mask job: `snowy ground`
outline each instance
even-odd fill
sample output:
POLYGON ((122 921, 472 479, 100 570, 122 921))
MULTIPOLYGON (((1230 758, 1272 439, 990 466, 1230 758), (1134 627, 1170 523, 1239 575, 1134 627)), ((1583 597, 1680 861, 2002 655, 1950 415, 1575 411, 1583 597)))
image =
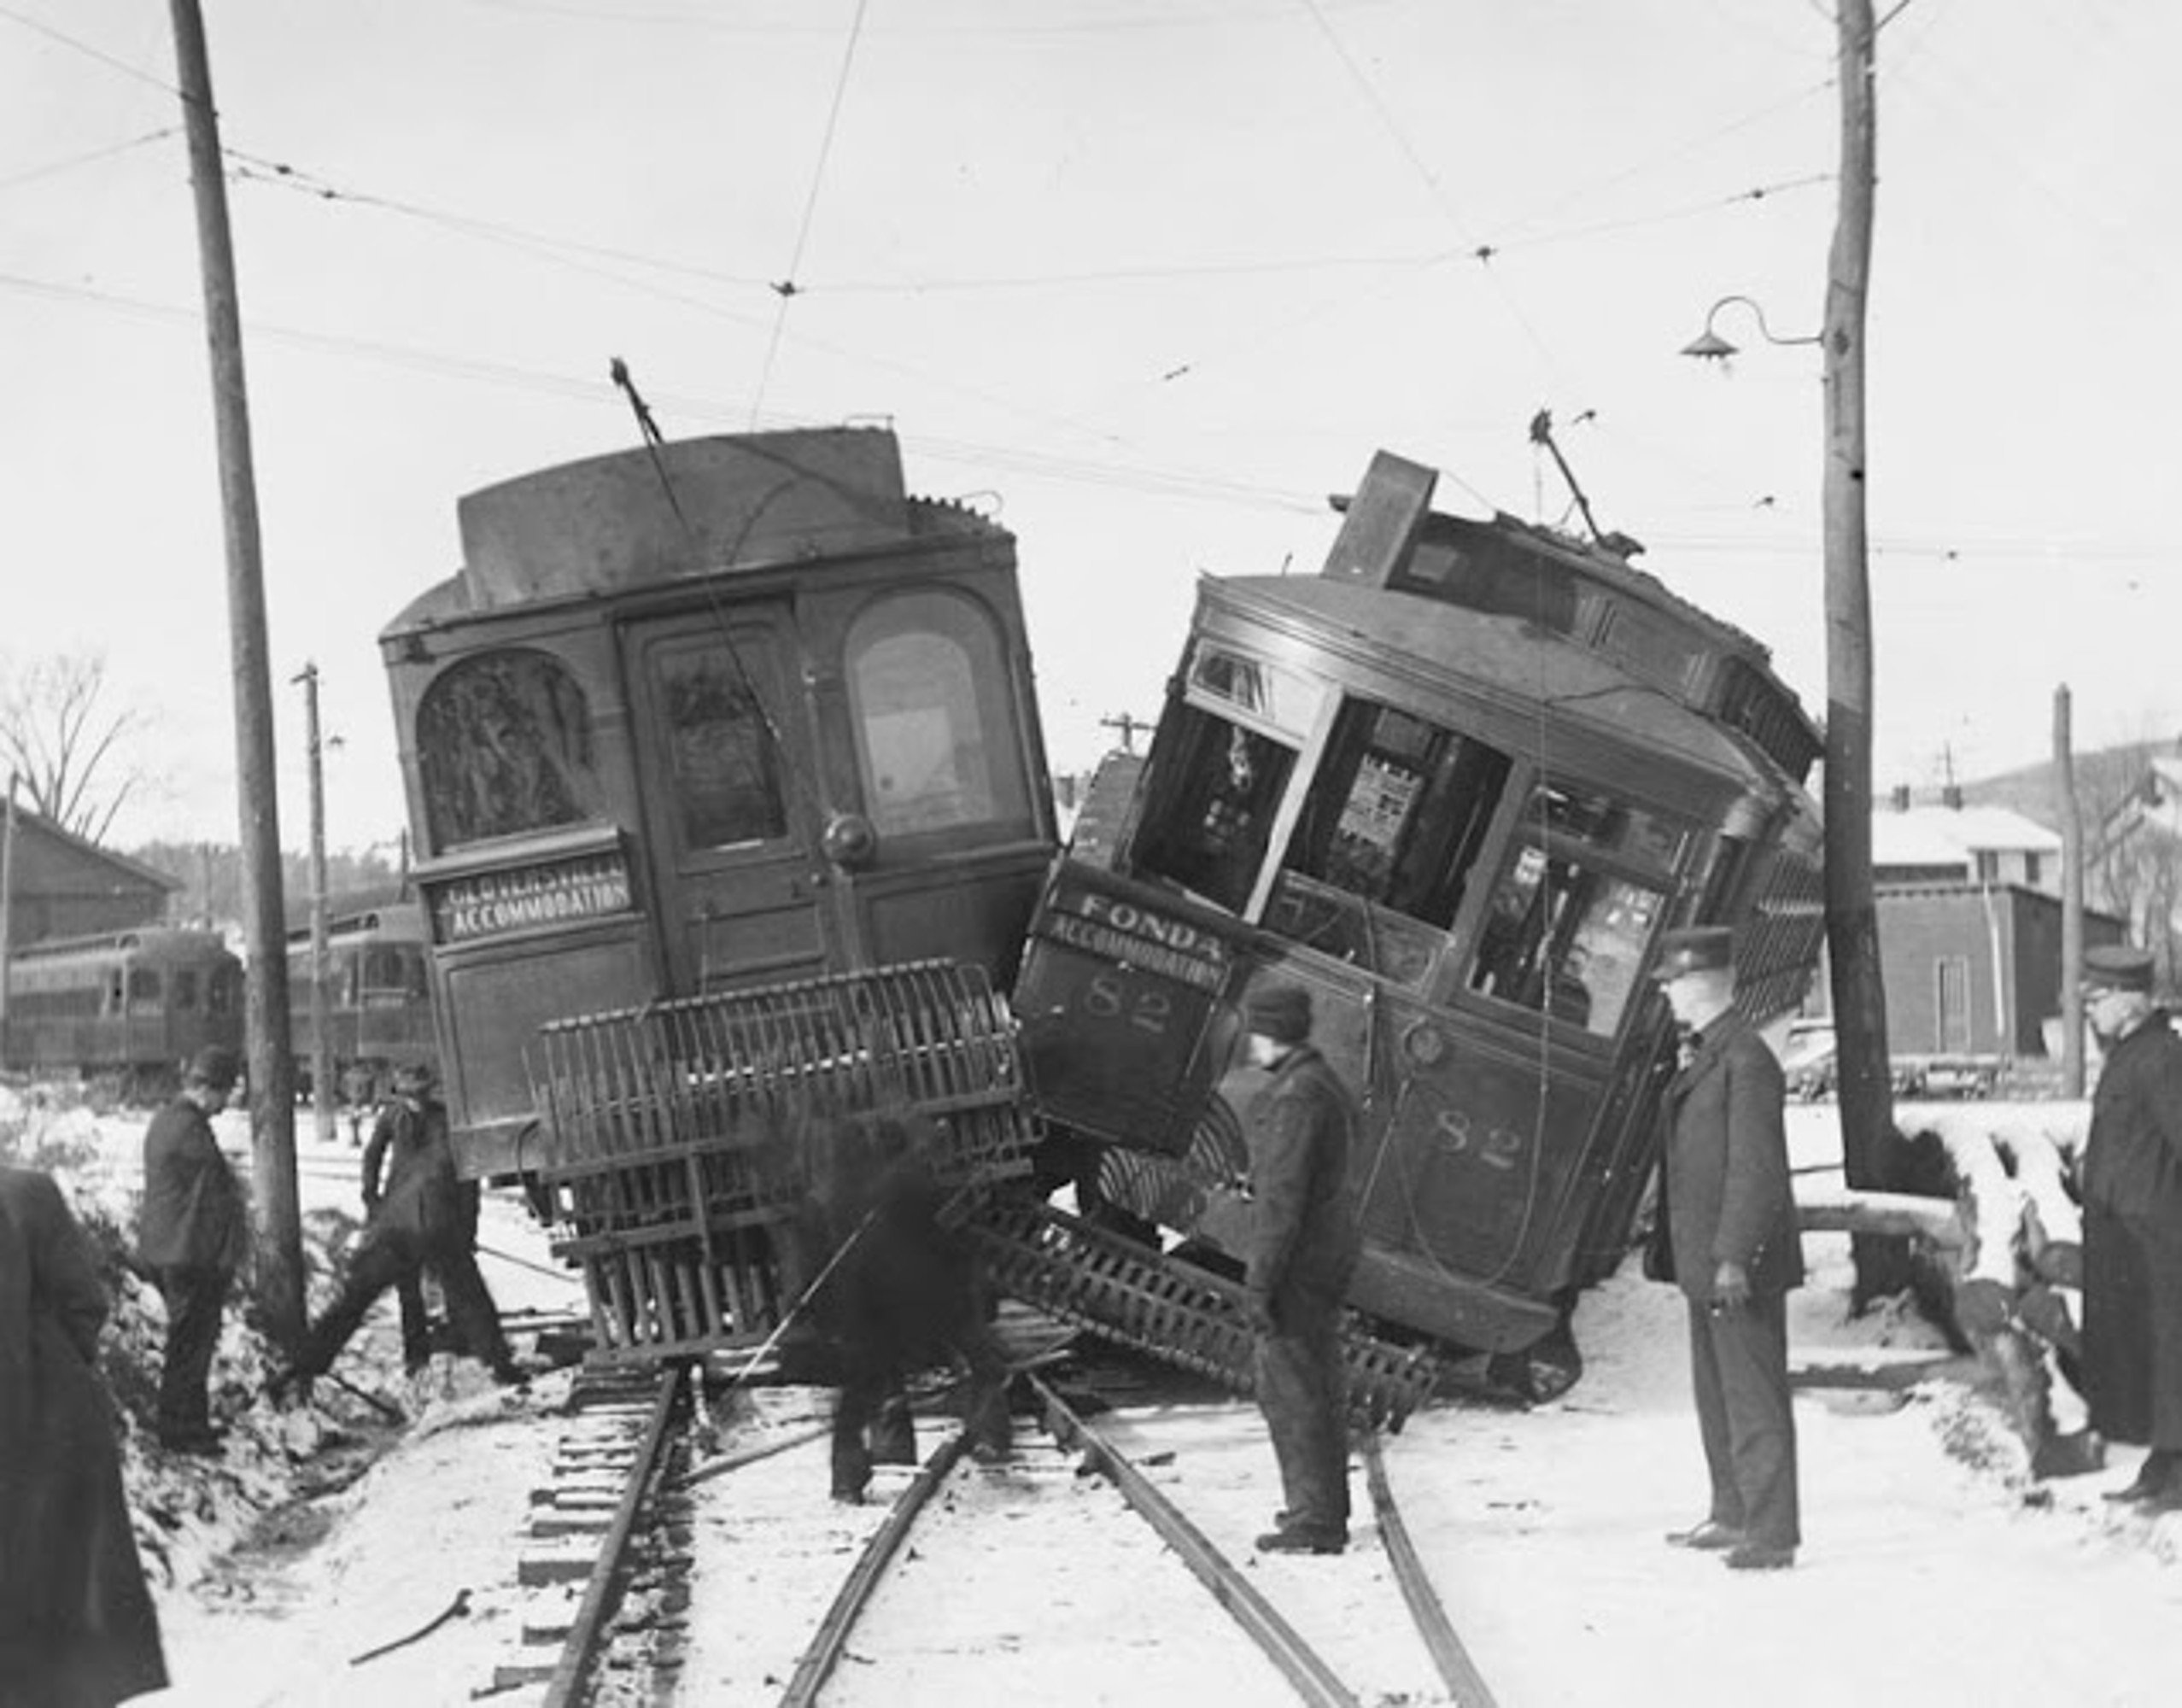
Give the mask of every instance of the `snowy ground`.
MULTIPOLYGON (((1848 1320, 1846 1240, 1807 1236, 1814 1276, 1793 1307, 1793 1355, 1801 1366, 1933 1361, 1926 1378, 1901 1389, 1810 1389, 1799 1395, 1806 1546, 1793 1573, 1746 1576, 1662 1545, 1662 1533, 1702 1516, 1703 1472, 1686 1393, 1681 1306, 1674 1293, 1624 1273, 1586 1296, 1576 1322, 1588 1373, 1561 1401, 1521 1414, 1446 1409, 1419 1416, 1389 1447, 1389 1474, 1466 1642, 1505 1708, 1583 1705, 1840 1704, 2167 1705, 2182 1697, 2182 1516, 2147 1521, 2099 1499, 2132 1475, 2139 1452, 2119 1448, 2103 1474, 2037 1485, 1972 1363, 1947 1360, 1937 1333, 1895 1308, 1848 1320)), ((303 1415, 272 1414, 235 1378, 219 1404, 240 1409, 237 1443, 219 1465, 180 1468, 130 1447, 131 1486, 156 1550, 155 1583, 176 1688, 150 1702, 177 1705, 464 1704, 514 1647, 521 1599, 506 1580, 529 1502, 550 1449, 559 1377, 513 1402, 452 1366, 405 1389, 389 1303, 342 1371, 416 1417, 399 1435, 376 1426, 371 1407, 338 1393, 303 1415), (467 1591, 466 1610, 418 1642, 357 1665, 357 1657, 424 1626, 467 1591), (331 1491, 307 1505, 280 1508, 278 1494, 316 1481, 331 1491)), ((505 1310, 567 1308, 579 1296, 565 1276, 535 1271, 543 1243, 512 1201, 487 1209, 487 1274, 505 1310)), ((107 1201, 132 1185, 138 1117, 102 1120, 72 1170, 79 1196, 107 1201)), ((302 1131, 304 1202, 355 1210, 353 1149, 319 1145, 302 1131)), ((1790 1111, 1799 1162, 1832 1154, 1832 1108, 1790 1111)), ((1979 1116, 2081 1131, 2081 1108, 2045 1106, 1979 1116)), ((1247 1441, 1260 1425, 1239 1406, 1225 1424, 1247 1441)), ((231 1114, 221 1134, 241 1154, 248 1137, 231 1114)), ((1024 1584, 1027 1617, 1043 1605, 1039 1584, 1024 1584)))

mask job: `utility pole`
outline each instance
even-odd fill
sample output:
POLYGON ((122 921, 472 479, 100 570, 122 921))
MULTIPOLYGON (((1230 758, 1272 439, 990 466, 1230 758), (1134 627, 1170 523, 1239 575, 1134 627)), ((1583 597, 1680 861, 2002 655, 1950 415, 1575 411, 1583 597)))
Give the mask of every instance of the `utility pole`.
POLYGON ((328 913, 323 774, 318 669, 313 661, 293 680, 305 689, 310 829, 310 971, 309 1013, 312 1034, 312 1083, 315 1137, 321 1145, 331 1145, 336 1138, 334 1056, 328 1009, 328 913))
MULTIPOLYGON (((1822 346, 1825 367, 1826 453, 1822 490, 1828 705, 1823 786, 1826 923, 1838 1052, 1840 1111, 1845 1182, 1851 1188, 1880 1189, 1889 1184, 1893 1116, 1886 1007, 1872 873, 1873 664, 1866 520, 1865 333, 1875 182, 1875 35, 1871 0, 1840 0, 1838 76, 1841 101, 1839 207, 1830 254, 1822 346)), ((1907 1245, 1899 1238, 1854 1237, 1858 1303, 1907 1284, 1907 1245)))
POLYGON ((257 1300, 268 1334, 288 1350, 299 1346, 305 1322, 304 1272, 296 1178, 285 940, 272 714, 259 531, 237 293, 219 142, 203 26, 196 0, 170 0, 184 119, 196 204, 225 535, 231 654, 234 681, 246 962, 246 1020, 257 1237, 257 1300))
POLYGON ((14 863, 16 837, 16 798, 20 773, 10 772, 4 811, 4 822, 0 824, 0 1057, 5 1057, 12 936, 12 909, 14 892, 14 863))
POLYGON ((2062 918, 2061 986, 2062 1009, 2062 1095, 2073 1099, 2083 1097, 2086 1075, 2081 986, 2083 945, 2084 859, 2080 802, 2077 793, 2073 762, 2072 698, 2065 683, 2055 690, 2052 734, 2056 781, 2056 806, 2062 839, 2062 918))

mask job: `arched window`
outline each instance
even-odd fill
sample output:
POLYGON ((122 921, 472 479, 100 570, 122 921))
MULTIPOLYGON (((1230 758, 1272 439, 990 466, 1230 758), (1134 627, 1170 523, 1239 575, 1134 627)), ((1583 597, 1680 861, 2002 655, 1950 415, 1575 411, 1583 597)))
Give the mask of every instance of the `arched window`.
POLYGON ((490 838, 581 822, 600 811, 600 788, 587 698, 565 666, 547 652, 512 647, 484 653, 454 664, 431 684, 418 706, 416 735, 429 831, 436 851, 490 838))
POLYGON ((846 672, 867 812, 881 837, 1016 822, 1031 828, 1029 796, 1007 654, 992 614, 969 599, 945 590, 923 589, 885 596, 865 611, 851 626, 846 646, 846 672))

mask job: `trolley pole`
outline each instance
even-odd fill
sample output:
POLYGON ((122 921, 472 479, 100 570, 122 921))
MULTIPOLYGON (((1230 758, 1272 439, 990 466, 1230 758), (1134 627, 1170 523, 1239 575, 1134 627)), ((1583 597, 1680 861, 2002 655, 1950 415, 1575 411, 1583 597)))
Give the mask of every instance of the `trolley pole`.
POLYGON ((305 1291, 295 1144, 287 971, 272 716, 260 539, 236 284, 218 130, 203 26, 197 0, 170 0, 184 120, 195 197, 225 535, 231 656, 234 678, 239 821, 246 939, 246 1016, 256 1223, 257 1300, 268 1335, 290 1351, 299 1345, 305 1323, 305 1291))
POLYGON ((336 1138, 334 1056, 328 1009, 328 913, 323 770, 318 667, 311 661, 294 680, 305 688, 310 828, 310 972, 309 1012, 312 1038, 311 1067, 315 1137, 322 1145, 331 1145, 336 1138))

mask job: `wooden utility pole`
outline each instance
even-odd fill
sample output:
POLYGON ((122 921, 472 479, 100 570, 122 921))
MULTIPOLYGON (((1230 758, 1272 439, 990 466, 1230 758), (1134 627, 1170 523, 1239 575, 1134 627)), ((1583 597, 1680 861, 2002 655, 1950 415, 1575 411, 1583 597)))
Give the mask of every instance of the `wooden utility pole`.
POLYGON ((0 823, 0 1056, 4 1056, 9 1007, 9 990, 12 948, 12 909, 14 892, 14 865, 16 836, 16 797, 20 775, 11 771, 4 809, 4 822, 0 823))
POLYGON ((2073 763, 2072 699, 2066 684, 2055 690, 2052 735, 2056 779, 2056 805, 2062 840, 2062 986, 2063 1096, 2080 1099, 2084 1094, 2086 1073, 2081 986, 2083 945, 2084 859, 2080 802, 2077 794, 2073 763))
POLYGON ((295 1145, 285 928, 278 832, 272 710, 260 543, 237 300, 218 130, 203 26, 196 0, 170 0, 198 230, 225 537, 231 651, 234 682, 246 957, 246 1017, 257 1239, 255 1269, 259 1304, 267 1333, 289 1350, 299 1346, 305 1322, 305 1296, 295 1145))
POLYGON ((322 749, 319 694, 319 674, 315 663, 308 663, 295 679, 305 690, 310 830, 309 859, 310 893, 310 986, 308 1009, 312 1034, 312 1089, 315 1136, 321 1144, 331 1145, 336 1139, 334 1050, 331 1034, 328 996, 328 912, 322 749))
MULTIPOLYGON (((1838 7, 1841 133, 1838 217, 1830 253, 1822 342, 1825 368, 1826 452, 1822 490, 1828 705, 1823 790, 1826 919, 1839 1066, 1839 1102, 1845 1180, 1851 1188, 1887 1188, 1893 1118, 1886 1008, 1872 874, 1873 664, 1866 524, 1865 333, 1875 182, 1875 48, 1872 0, 1841 0, 1838 7)), ((1856 1241, 1857 1300, 1898 1290, 1907 1282, 1905 1242, 1870 1237, 1856 1241)))

